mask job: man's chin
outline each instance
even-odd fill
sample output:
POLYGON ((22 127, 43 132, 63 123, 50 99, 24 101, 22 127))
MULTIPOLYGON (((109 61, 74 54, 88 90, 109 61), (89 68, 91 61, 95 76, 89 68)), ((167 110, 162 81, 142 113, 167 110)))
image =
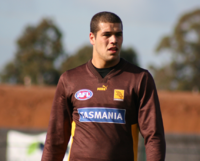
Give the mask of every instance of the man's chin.
POLYGON ((107 59, 107 62, 112 62, 119 61, 120 57, 121 56, 116 55, 112 55, 108 57, 110 58, 107 59))

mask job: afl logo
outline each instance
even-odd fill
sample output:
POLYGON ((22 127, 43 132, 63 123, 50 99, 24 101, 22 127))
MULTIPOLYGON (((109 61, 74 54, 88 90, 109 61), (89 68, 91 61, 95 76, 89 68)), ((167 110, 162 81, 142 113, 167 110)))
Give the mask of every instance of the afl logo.
POLYGON ((75 93, 75 98, 79 100, 85 100, 89 99, 93 96, 93 92, 87 89, 82 89, 78 91, 75 93))

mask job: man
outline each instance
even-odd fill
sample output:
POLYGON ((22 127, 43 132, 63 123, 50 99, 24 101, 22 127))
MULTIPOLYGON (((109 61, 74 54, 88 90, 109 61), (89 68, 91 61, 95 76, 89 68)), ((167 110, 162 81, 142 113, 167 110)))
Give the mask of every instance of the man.
POLYGON ((52 108, 46 141, 43 154, 42 161, 60 161, 63 159, 70 136, 72 137, 72 142, 69 157, 69 161, 137 161, 138 132, 140 131, 145 140, 147 161, 164 161, 165 155, 165 143, 163 125, 156 88, 153 80, 148 71, 140 68, 120 58, 120 51, 123 40, 123 28, 121 19, 113 13, 107 12, 100 12, 93 16, 90 26, 91 30, 89 37, 90 41, 93 46, 93 57, 85 64, 74 69, 65 72, 60 78, 57 88, 52 108))

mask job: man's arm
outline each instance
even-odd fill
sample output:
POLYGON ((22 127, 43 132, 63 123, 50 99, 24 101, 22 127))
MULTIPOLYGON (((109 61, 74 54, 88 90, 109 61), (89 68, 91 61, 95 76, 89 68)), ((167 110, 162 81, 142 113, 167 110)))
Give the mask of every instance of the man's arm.
POLYGON ((42 161, 62 161, 66 151, 67 146, 71 133, 71 117, 70 106, 70 102, 66 96, 65 89, 63 82, 63 77, 61 76, 59 81, 57 87, 51 111, 50 119, 48 129, 47 135, 44 148, 42 157, 42 161))
POLYGON ((164 132, 163 123, 160 108, 157 92, 154 81, 152 77, 149 72, 146 72, 142 78, 141 82, 138 88, 139 96, 139 103, 138 120, 140 131, 143 137, 144 137, 146 152, 147 161, 163 161, 165 160, 165 156, 166 146, 164 132))

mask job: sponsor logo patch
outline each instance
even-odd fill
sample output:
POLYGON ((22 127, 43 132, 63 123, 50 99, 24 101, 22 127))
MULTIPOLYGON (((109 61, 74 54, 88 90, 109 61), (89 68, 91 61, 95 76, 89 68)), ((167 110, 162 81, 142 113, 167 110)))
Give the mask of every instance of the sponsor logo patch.
POLYGON ((115 89, 114 92, 114 100, 123 101, 124 99, 124 90, 119 89, 115 89))
POLYGON ((90 90, 86 89, 82 89, 78 91, 75 93, 75 98, 79 100, 85 100, 89 99, 93 96, 93 92, 90 90))
POLYGON ((106 91, 108 86, 103 85, 102 87, 98 87, 97 90, 98 91, 106 91))
POLYGON ((107 123, 112 123, 125 124, 125 114, 126 110, 124 109, 107 108, 105 107, 85 107, 83 108, 79 108, 78 111, 80 117, 79 120, 81 122, 90 122, 107 123))

